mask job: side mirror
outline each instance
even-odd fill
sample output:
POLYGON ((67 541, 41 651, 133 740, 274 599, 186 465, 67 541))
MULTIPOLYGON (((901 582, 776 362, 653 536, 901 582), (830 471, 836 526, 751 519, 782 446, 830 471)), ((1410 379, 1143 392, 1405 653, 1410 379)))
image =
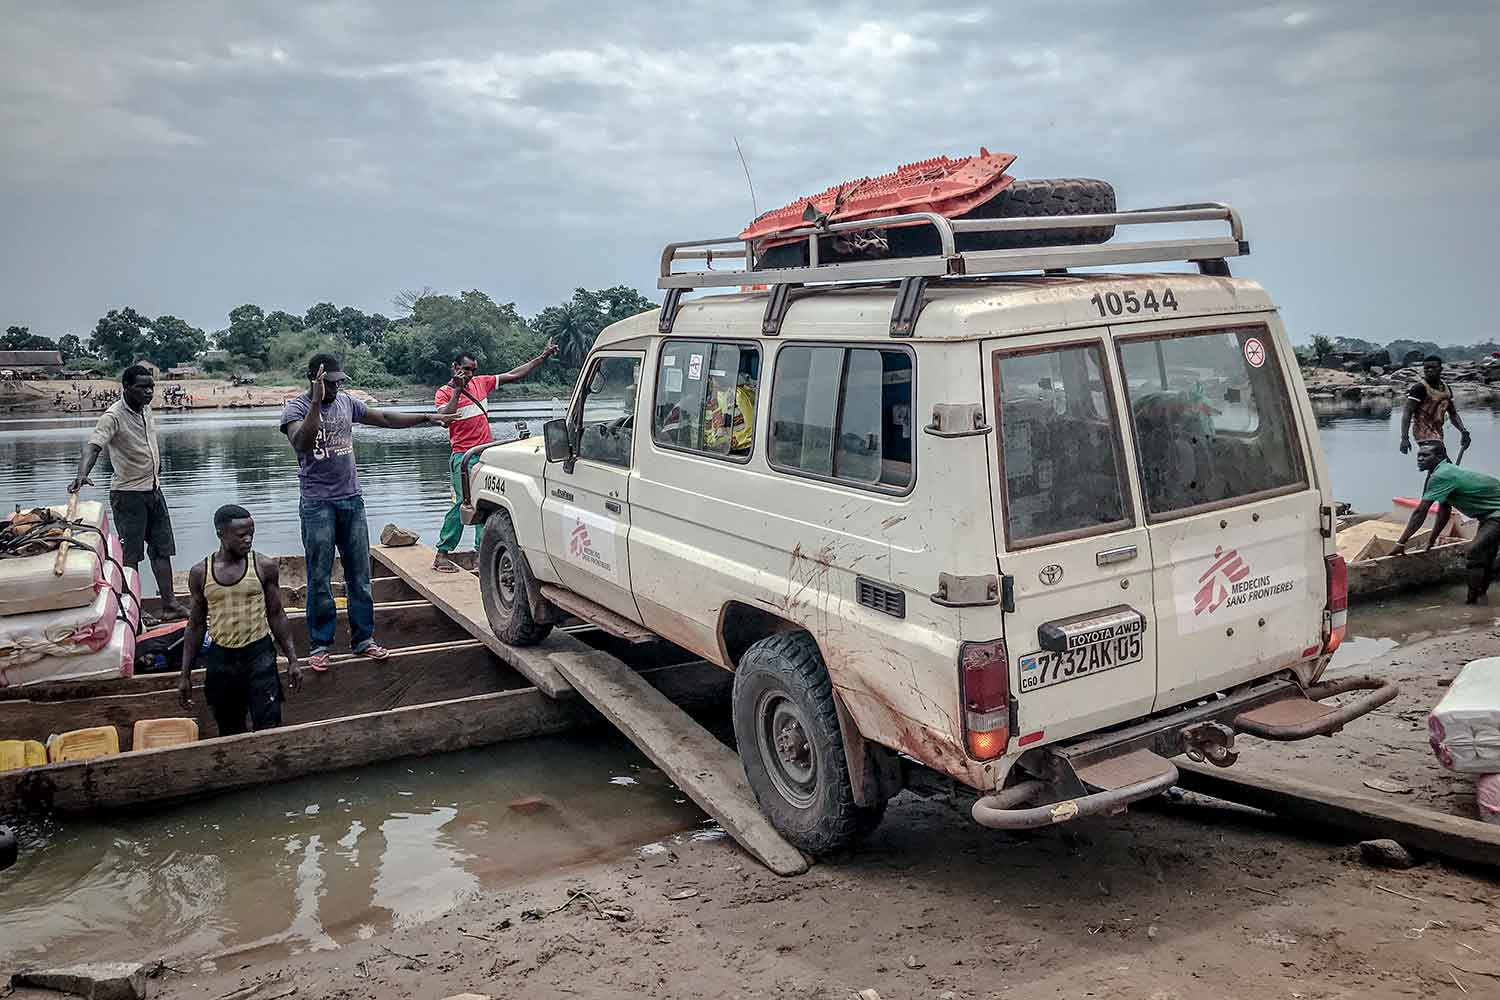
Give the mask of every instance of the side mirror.
POLYGON ((564 417, 546 421, 543 427, 544 450, 548 462, 559 462, 569 460, 573 454, 567 421, 564 417))

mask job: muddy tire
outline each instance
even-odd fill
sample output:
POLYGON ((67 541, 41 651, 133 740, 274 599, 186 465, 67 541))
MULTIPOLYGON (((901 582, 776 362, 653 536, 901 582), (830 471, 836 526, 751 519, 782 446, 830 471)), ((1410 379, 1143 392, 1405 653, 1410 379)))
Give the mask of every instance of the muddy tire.
POLYGON ((763 813, 790 843, 813 856, 824 856, 851 847, 876 827, 884 813, 885 802, 863 807, 855 802, 842 743, 831 683, 815 641, 806 633, 780 633, 757 641, 743 654, 736 671, 733 692, 733 720, 736 739, 747 779, 763 813))
MULTIPOLYGON (((1113 186, 1102 180, 1079 178, 1016 180, 1010 187, 993 198, 957 218, 974 219, 1033 218, 1115 212, 1116 202, 1113 186)), ((1110 240, 1114 233, 1114 227, 1083 227, 1067 229, 960 234, 955 239, 959 251, 995 250, 1043 246, 1099 244, 1110 240)), ((886 230, 889 250, 878 258, 896 258, 937 255, 941 248, 935 232, 929 225, 886 230)), ((757 262, 758 268, 779 268, 805 266, 807 262, 806 243, 801 242, 770 248, 757 262)), ((820 259, 825 262, 871 258, 839 255, 831 241, 825 238, 820 242, 820 259)))
POLYGON ((541 642, 552 630, 552 624, 535 622, 527 595, 537 595, 538 587, 519 544, 509 514, 499 509, 487 518, 481 538, 478 565, 483 602, 490 627, 497 637, 512 646, 529 646, 541 642))

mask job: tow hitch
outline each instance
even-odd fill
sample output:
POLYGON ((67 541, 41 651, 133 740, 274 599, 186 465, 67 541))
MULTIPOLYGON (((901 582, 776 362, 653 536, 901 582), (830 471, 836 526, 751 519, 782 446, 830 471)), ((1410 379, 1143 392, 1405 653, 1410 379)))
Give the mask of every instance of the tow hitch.
POLYGON ((1230 767, 1237 761, 1239 754, 1234 750, 1235 732, 1226 725, 1216 722, 1206 722, 1187 727, 1182 732, 1182 738, 1187 747, 1185 754, 1189 760, 1200 763, 1206 761, 1221 767, 1230 767))
POLYGON ((1180 754, 1227 768, 1237 761, 1236 735, 1247 734, 1269 740, 1286 741, 1336 733, 1351 721, 1391 701, 1400 692, 1394 681, 1352 676, 1304 688, 1291 679, 1266 681, 1134 724, 1067 743, 1028 751, 1017 761, 1017 771, 1033 776, 978 800, 970 810, 975 821, 987 827, 1012 830, 1041 827, 1085 816, 1122 811, 1131 803, 1165 791, 1178 781, 1178 770, 1169 759, 1180 754), (1322 699, 1363 691, 1362 695, 1342 705, 1325 704, 1322 699))

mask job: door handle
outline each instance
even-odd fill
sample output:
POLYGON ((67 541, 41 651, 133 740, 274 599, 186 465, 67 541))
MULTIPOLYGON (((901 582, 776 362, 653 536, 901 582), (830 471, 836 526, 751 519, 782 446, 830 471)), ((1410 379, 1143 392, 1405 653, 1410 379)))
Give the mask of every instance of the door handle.
POLYGON ((1134 544, 1103 550, 1096 554, 1096 565, 1101 567, 1131 560, 1138 556, 1138 546, 1134 544))
POLYGON ((567 501, 573 501, 575 498, 573 493, 559 488, 554 488, 552 491, 552 495, 557 498, 567 501))
POLYGON ((604 505, 607 511, 617 514, 622 514, 622 506, 618 502, 607 500, 604 505))

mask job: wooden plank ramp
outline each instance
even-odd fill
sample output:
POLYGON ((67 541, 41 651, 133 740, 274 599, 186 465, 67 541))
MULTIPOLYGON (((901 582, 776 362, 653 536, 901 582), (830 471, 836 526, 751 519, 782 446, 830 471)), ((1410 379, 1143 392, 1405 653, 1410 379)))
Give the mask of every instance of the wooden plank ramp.
POLYGON ((522 674, 544 693, 553 698, 569 697, 577 694, 558 669, 552 653, 588 653, 590 648, 568 635, 555 632, 542 643, 533 647, 511 647, 496 637, 488 623, 477 576, 469 572, 443 573, 431 568, 436 550, 424 545, 390 547, 377 545, 371 548, 373 558, 398 576, 475 638, 482 642, 499 658, 522 674))
POLYGON ((779 875, 798 875, 808 870, 809 860, 780 836, 761 812, 747 783, 739 758, 670 699, 616 657, 556 631, 541 644, 526 648, 509 647, 492 634, 484 611, 477 578, 470 573, 446 574, 431 569, 435 550, 421 544, 397 548, 373 546, 373 557, 449 614, 505 661, 530 678, 544 693, 581 694, 751 854, 779 875))
POLYGON ((638 674, 613 656, 596 650, 585 657, 560 658, 558 667, 571 684, 721 826, 747 851, 780 876, 798 875, 808 871, 809 859, 780 836, 760 810, 749 787, 738 756, 638 674))
POLYGON ((1262 809, 1277 814, 1340 830, 1365 838, 1390 838, 1419 851, 1487 866, 1500 866, 1500 825, 1491 824, 1283 776, 1178 761, 1180 787, 1225 800, 1262 809))

